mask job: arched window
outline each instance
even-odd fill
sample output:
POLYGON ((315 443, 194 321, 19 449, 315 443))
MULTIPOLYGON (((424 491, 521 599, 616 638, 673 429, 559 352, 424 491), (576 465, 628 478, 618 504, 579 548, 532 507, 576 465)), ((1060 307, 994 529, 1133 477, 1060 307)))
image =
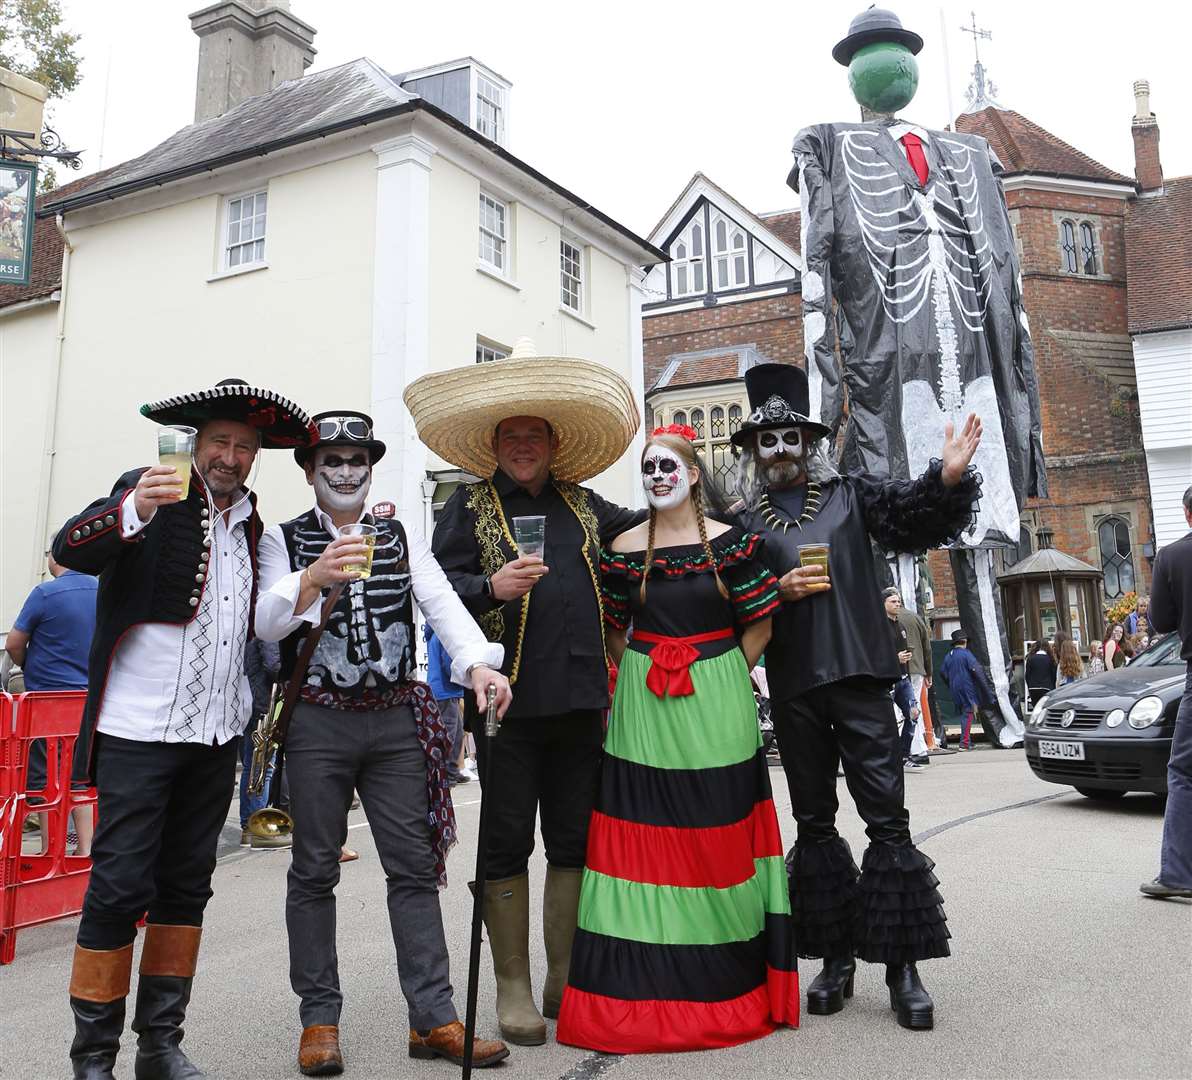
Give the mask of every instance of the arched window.
POLYGON ((1072 222, 1066 220, 1061 223, 1061 243, 1063 263, 1063 268, 1066 272, 1076 274, 1078 269, 1074 226, 1072 222))
POLYGON ((690 416, 690 426, 695 429, 697 436, 702 440, 705 436, 705 414, 703 408, 692 408, 690 416))
POLYGON ((1085 275, 1097 275, 1097 262, 1094 230, 1089 222, 1082 222, 1080 226, 1082 271, 1085 275))
POLYGON ((718 405, 712 407, 710 411, 710 434, 713 439, 720 439, 725 437, 725 413, 724 408, 718 405))
POLYGON ((1104 581, 1104 593, 1107 598, 1113 599, 1135 590, 1135 576, 1129 527, 1126 521, 1118 517, 1108 517, 1098 525, 1098 538, 1104 581))
POLYGON ((729 431, 730 435, 735 433, 739 430, 742 420, 742 408, 735 404, 730 406, 728 415, 729 419, 729 431))
POLYGON ((698 220, 693 220, 688 227, 676 240, 672 246, 672 295, 676 297, 701 294, 705 292, 706 282, 705 259, 703 228, 698 220))
POLYGON ((713 284, 717 290, 740 287, 748 284, 747 253, 747 241, 745 231, 718 213, 713 217, 713 284))
POLYGON ((681 410, 676 410, 672 415, 671 421, 673 424, 684 425, 687 423, 687 416, 685 411, 681 410))

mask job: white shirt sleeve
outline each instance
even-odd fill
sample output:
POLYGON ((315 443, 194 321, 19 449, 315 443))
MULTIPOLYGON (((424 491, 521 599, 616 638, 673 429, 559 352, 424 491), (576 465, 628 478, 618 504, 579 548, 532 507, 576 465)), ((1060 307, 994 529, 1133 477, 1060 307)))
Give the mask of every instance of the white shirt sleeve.
POLYGON ((455 592, 445 574, 433 556, 424 538, 414 530, 406 530, 414 596, 431 627, 452 659, 451 680, 466 687, 470 684, 467 670, 479 663, 498 671, 504 659, 504 646, 488 641, 455 592))
POLYGON ((259 585, 255 617, 255 635, 267 641, 280 641, 304 623, 317 625, 321 617, 323 598, 321 594, 303 613, 295 611, 301 588, 302 571, 291 571, 289 557, 280 526, 274 524, 264 532, 258 548, 259 585))
POLYGON ((131 493, 121 502, 121 534, 126 539, 135 536, 147 526, 148 521, 142 521, 135 508, 135 498, 131 493))

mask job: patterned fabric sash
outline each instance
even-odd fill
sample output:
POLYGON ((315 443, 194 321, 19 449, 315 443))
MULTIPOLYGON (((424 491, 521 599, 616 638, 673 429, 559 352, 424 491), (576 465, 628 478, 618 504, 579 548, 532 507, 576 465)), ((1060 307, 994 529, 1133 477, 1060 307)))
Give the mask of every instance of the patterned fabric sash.
POLYGON ((701 656, 696 645, 733 637, 734 631, 732 627, 684 637, 671 637, 635 630, 633 636, 635 641, 651 643, 655 646, 649 653, 651 664, 646 680, 647 687, 659 698, 669 695, 673 697, 694 695, 694 688, 690 675, 690 665, 701 656))

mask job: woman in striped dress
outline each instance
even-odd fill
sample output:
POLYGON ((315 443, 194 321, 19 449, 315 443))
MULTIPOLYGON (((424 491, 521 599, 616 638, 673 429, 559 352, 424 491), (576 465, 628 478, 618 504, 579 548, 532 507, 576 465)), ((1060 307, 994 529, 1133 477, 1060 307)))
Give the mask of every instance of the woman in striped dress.
POLYGON ((770 637, 770 616, 778 607, 777 582, 759 558, 759 537, 706 518, 692 430, 672 428, 655 431, 642 456, 643 483, 651 508, 649 522, 618 537, 602 559, 605 616, 610 652, 620 667, 606 741, 601 793, 591 824, 574 950, 556 1032, 560 1042, 615 1053, 693 1050, 734 1045, 798 1023, 799 994, 786 871, 749 674, 770 637))

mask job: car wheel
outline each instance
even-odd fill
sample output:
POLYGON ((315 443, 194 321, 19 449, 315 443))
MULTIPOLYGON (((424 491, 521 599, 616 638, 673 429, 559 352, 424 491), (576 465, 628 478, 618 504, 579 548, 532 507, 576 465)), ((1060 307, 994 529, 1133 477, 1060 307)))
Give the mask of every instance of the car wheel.
POLYGON ((1107 789, 1097 789, 1080 787, 1076 787, 1076 791, 1088 798, 1100 801, 1114 801, 1125 796, 1126 791, 1107 789))

